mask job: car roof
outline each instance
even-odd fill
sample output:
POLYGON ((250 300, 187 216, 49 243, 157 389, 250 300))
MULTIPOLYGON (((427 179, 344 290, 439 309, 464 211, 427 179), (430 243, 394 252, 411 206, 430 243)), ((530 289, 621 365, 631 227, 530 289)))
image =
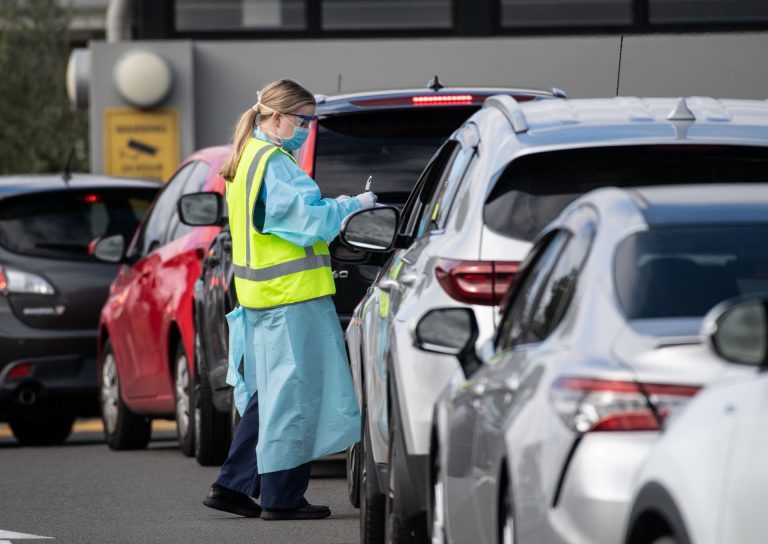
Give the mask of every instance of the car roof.
POLYGON ((587 146, 653 142, 686 143, 694 142, 711 144, 728 143, 768 145, 768 101, 752 100, 718 99, 703 97, 673 98, 645 98, 623 97, 588 99, 542 100, 522 103, 493 97, 485 101, 484 109, 498 110, 508 121, 520 144, 525 147, 560 146, 587 146))
POLYGON ((117 189, 121 188, 130 189, 158 189, 162 186, 161 182, 153 180, 126 178, 94 174, 72 173, 69 180, 65 181, 62 174, 29 174, 0 176, 0 198, 40 192, 63 190, 117 189))
POLYGON ((466 106, 480 107, 485 98, 495 95, 508 95, 524 97, 528 100, 565 97, 565 93, 558 88, 542 89, 519 87, 496 87, 467 86, 463 87, 442 87, 437 90, 429 87, 367 91, 333 95, 317 95, 317 111, 318 117, 331 114, 416 107, 412 99, 417 96, 426 102, 419 107, 427 105, 447 107, 466 106), (449 97, 464 97, 465 99, 452 104, 449 97))
POLYGON ((664 226, 701 224, 768 223, 768 183, 739 184, 676 185, 664 186, 640 187, 629 190, 649 226, 664 226))

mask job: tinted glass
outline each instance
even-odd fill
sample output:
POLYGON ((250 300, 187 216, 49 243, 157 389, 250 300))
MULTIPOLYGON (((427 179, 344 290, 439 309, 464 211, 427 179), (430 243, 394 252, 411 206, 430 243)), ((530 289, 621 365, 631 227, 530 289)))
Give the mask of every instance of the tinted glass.
POLYGON ((322 0, 322 25, 325 30, 400 29, 449 28, 452 23, 452 0, 383 0, 363 2, 359 0, 322 0))
POLYGON ((174 5, 175 22, 177 31, 243 30, 250 29, 277 30, 294 30, 306 28, 305 0, 219 0, 215 2, 208 0, 175 0, 174 5))
POLYGON ((0 244, 11 251, 33 256, 77 260, 91 260, 88 251, 89 244, 96 238, 121 233, 127 238, 131 237, 156 193, 155 189, 111 190, 101 190, 87 191, 65 191, 26 195, 4 200, 0 205, 0 244))
POLYGON ((649 0, 650 21, 654 23, 738 23, 764 21, 768 21, 768 3, 763 0, 649 0))
POLYGON ((626 24, 632 24, 632 0, 501 0, 501 23, 503 27, 541 27, 564 26, 587 26, 626 24))
POLYGON ((531 240, 571 202, 584 193, 597 188, 609 186, 619 187, 689 183, 768 182, 768 149, 736 146, 682 146, 649 146, 593 148, 537 153, 515 159, 505 170, 486 201, 484 212, 485 223, 492 229, 504 235, 524 240, 531 240))
POLYGON ((615 254, 614 273, 617 292, 620 303, 628 319, 702 316, 722 300, 744 294, 768 292, 768 225, 748 226, 681 228, 659 228, 634 234, 622 241, 615 254))
POLYGON ((333 197, 343 194, 354 195, 362 192, 368 175, 374 175, 372 190, 378 194, 380 202, 400 204, 404 202, 430 159, 444 141, 475 111, 477 107, 452 107, 448 108, 409 109, 334 115, 319 121, 315 163, 315 177, 324 196, 333 197))
POLYGON ((568 233, 560 232, 552 238, 539 257, 531 263, 532 268, 529 273, 525 273, 522 282, 512 295, 509 308, 501 323, 498 337, 501 349, 506 349, 524 341, 528 322, 537 294, 546 280, 559 254, 568 238, 568 233))

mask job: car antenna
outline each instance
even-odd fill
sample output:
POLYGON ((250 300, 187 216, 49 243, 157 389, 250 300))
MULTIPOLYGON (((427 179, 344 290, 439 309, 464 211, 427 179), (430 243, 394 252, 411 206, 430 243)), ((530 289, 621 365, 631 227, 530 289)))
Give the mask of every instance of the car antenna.
POLYGON ((75 148, 73 147, 70 151, 66 162, 63 170, 62 177, 63 180, 67 186, 69 181, 72 177, 71 172, 71 168, 72 164, 75 154, 75 148))
POLYGON ((616 90, 616 96, 619 96, 620 81, 621 71, 622 60, 623 48, 624 35, 622 33, 620 40, 620 45, 618 61, 617 79, 616 90))
POLYGON ((427 87, 437 92, 444 87, 439 80, 438 75, 436 75, 428 82, 427 87))

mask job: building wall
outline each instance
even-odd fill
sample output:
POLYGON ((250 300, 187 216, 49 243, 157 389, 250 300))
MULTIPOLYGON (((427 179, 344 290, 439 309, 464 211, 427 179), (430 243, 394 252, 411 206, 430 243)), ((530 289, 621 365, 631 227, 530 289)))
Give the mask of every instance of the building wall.
MULTIPOLYGON (((122 105, 116 92, 103 90, 113 84, 109 75, 118 52, 134 47, 148 47, 159 51, 182 75, 176 85, 192 85, 192 89, 178 89, 165 101, 182 109, 182 157, 198 148, 227 142, 239 114, 256 101, 256 91, 271 80, 292 76, 316 93, 329 94, 381 88, 422 87, 436 73, 445 85, 503 85, 562 88, 572 97, 604 97, 616 95, 620 36, 542 37, 444 38, 233 41, 91 43, 93 57, 91 99, 92 141, 92 169, 97 172, 103 168, 103 151, 100 147, 99 120, 105 107, 122 105)), ((670 96, 701 95, 717 97, 768 99, 768 32, 665 35, 634 35, 624 38, 619 94, 633 96, 670 96)))

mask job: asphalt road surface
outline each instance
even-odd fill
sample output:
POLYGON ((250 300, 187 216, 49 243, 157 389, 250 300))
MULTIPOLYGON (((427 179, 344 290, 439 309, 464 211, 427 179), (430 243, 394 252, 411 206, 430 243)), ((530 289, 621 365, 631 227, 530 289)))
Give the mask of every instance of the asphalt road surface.
POLYGON ((244 543, 293 544, 314 543, 351 544, 359 542, 358 513, 347 500, 343 460, 323 461, 315 463, 307 497, 312 503, 329 505, 333 515, 325 520, 303 521, 267 521, 243 518, 205 508, 201 502, 218 473, 218 467, 203 467, 180 453, 169 425, 162 422, 153 433, 153 439, 147 451, 115 452, 108 449, 93 424, 80 425, 67 443, 59 447, 21 448, 8 434, 7 427, 0 425, 0 543, 46 542, 29 537, 51 537, 53 544, 165 543, 191 544, 198 543, 235 544, 244 543))

